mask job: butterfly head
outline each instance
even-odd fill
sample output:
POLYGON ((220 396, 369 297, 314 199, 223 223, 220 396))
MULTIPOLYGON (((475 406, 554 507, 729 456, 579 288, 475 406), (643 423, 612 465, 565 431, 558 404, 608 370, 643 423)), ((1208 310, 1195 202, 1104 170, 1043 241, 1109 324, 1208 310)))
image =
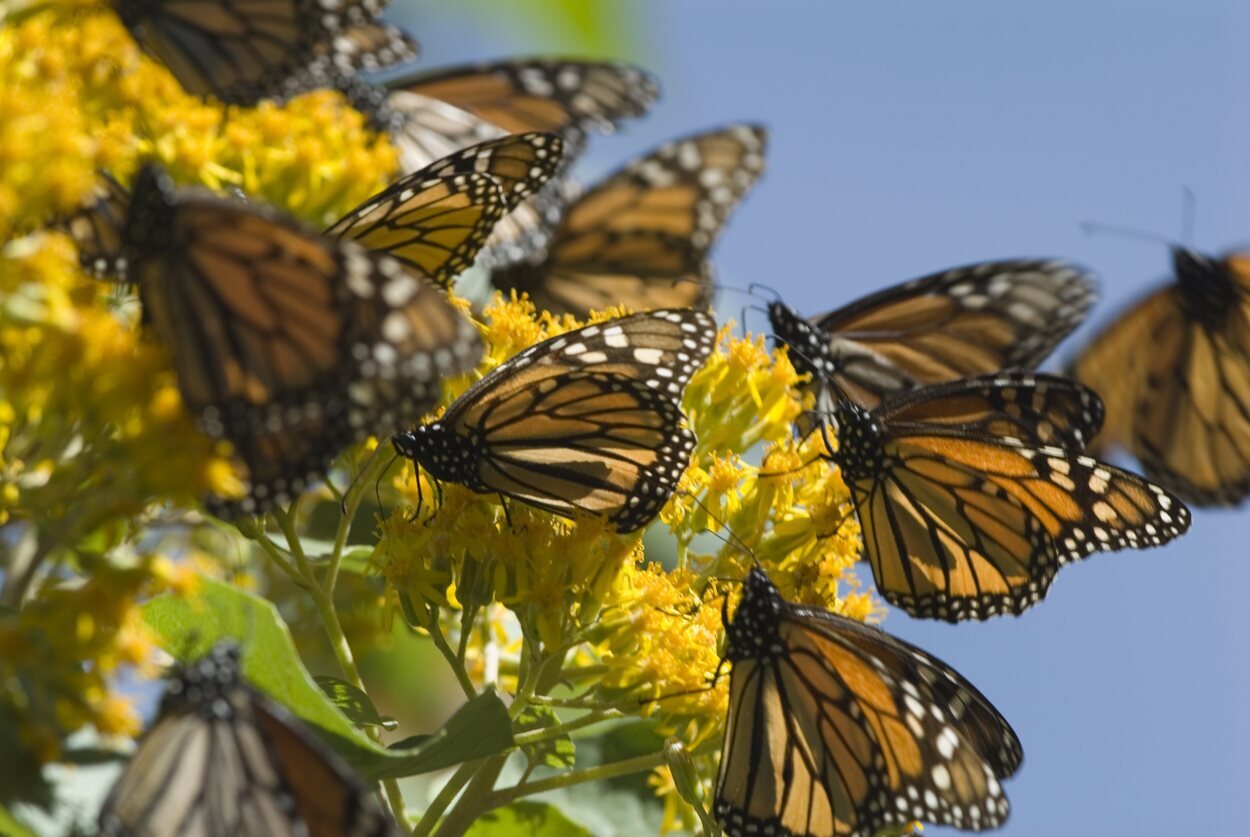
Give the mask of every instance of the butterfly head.
POLYGON ((168 709, 172 705, 189 705, 206 718, 216 719, 229 717, 234 709, 229 694, 237 689, 242 679, 241 647, 231 640, 217 643, 204 657, 176 668, 162 702, 162 710, 168 709))
POLYGON ((743 583, 742 596, 732 619, 726 626, 727 645, 724 659, 733 660, 749 659, 762 660, 779 656, 785 652, 779 638, 778 629, 784 604, 779 592, 762 569, 756 567, 749 571, 743 583))
POLYGON ((1195 318, 1207 324, 1217 325, 1222 323, 1229 312, 1234 309, 1237 301, 1237 284, 1231 280, 1223 262, 1212 259, 1188 248, 1174 247, 1172 251, 1174 268, 1178 282, 1195 318))
POLYGON ((443 423, 436 421, 395 434, 391 439, 395 449, 401 454, 427 470, 435 479, 469 485, 475 483, 476 448, 470 440, 458 435, 443 423))
POLYGON ((773 300, 767 307, 770 324, 777 341, 789 347, 789 357, 798 372, 810 375, 814 378, 818 376, 829 377, 836 371, 830 358, 828 337, 818 330, 810 321, 803 317, 794 309, 779 300, 773 300))

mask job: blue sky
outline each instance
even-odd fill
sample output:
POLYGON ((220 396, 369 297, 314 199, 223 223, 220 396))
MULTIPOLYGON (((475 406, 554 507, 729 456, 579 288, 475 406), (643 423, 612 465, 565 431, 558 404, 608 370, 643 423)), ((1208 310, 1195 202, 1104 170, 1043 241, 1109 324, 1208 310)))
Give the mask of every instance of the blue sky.
MULTIPOLYGON (((1081 262, 1101 275, 1102 300, 1091 320, 1097 325, 1169 274, 1164 247, 1113 236, 1086 237, 1079 222, 1096 219, 1180 239, 1184 186, 1196 194, 1195 247, 1216 253, 1250 242, 1250 4, 1231 2, 945 0, 941 3, 823 0, 657 0, 635 3, 626 55, 660 75, 665 93, 650 118, 595 144, 579 170, 589 179, 669 137, 736 120, 762 121, 772 130, 768 173, 727 229, 714 257, 724 283, 767 282, 804 314, 834 308, 882 286, 967 261, 1019 256, 1057 256, 1081 262)), ((938 655, 967 675, 1011 720, 1025 745, 1025 766, 1006 787, 1014 807, 1005 835, 1233 833, 1244 826, 1243 798, 1250 783, 1250 642, 1248 512, 1197 512, 1191 534, 1165 549, 1100 555, 1061 572, 1045 602, 1021 617, 955 626, 922 622, 892 611, 884 626, 938 655)), ((574 44, 538 27, 521 26, 508 0, 489 21, 471 21, 453 5, 398 0, 390 16, 410 26, 423 42, 426 66, 507 54, 571 52, 574 44)), ((1056 357, 1065 359, 1090 331, 1088 324, 1056 357)), ((722 311, 736 316, 742 303, 734 297, 722 311)))

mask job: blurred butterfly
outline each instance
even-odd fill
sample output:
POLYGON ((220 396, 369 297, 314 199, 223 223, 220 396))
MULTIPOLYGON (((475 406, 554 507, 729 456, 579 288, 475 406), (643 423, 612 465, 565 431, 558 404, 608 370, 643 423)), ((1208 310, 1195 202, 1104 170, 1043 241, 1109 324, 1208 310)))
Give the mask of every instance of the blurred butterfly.
POLYGON ((763 171, 766 131, 760 126, 739 125, 670 142, 618 171, 590 189, 566 210, 541 262, 524 261, 492 273, 492 282, 498 289, 525 291, 540 310, 584 316, 591 310, 601 310, 624 302, 632 308, 703 307, 709 302, 712 278, 707 256, 728 217, 763 171))
POLYGON ((894 398, 870 411, 849 400, 839 400, 833 410, 839 444, 830 457, 840 467, 861 527, 865 554, 882 597, 914 616, 957 621, 1021 612, 1044 597, 1058 568, 1091 553, 1161 545, 1186 532, 1191 513, 1177 498, 1145 479, 1080 453, 1102 424, 1102 406, 1095 393, 1067 379, 1040 374, 1000 373, 917 389, 894 398))
POLYGON ((695 435, 684 426, 680 402, 685 385, 706 360, 717 337, 717 326, 709 315, 694 310, 664 310, 613 319, 550 338, 505 361, 454 401, 440 420, 394 435, 393 446, 436 479, 461 484, 478 493, 497 493, 564 517, 584 512, 604 517, 620 532, 632 532, 652 521, 675 489, 695 445, 695 435))
POLYGON ((1250 495, 1250 254, 1232 254, 1216 260, 1183 248, 1172 249, 1176 281, 1151 293, 1113 321, 1079 355, 1070 368, 1071 374, 1100 393, 1107 404, 1109 423, 1097 440, 1100 451, 1119 444, 1140 460, 1145 473, 1187 500, 1202 505, 1236 505, 1250 495))
POLYGON ((138 284, 145 318, 169 347, 185 403, 208 434, 231 440, 248 471, 249 494, 240 504, 220 507, 224 514, 264 512, 273 502, 285 502, 325 472, 329 461, 345 444, 411 423, 436 405, 444 378, 473 369, 484 351, 475 327, 431 284, 387 256, 370 254, 352 241, 337 241, 311 232, 266 206, 242 203, 196 189, 175 190, 166 173, 150 164, 139 171, 123 237, 130 278, 138 284))
POLYGON ((799 372, 811 375, 811 386, 826 409, 831 402, 823 382, 832 380, 844 395, 869 408, 889 397, 923 385, 994 372, 1006 368, 1035 369, 1064 337, 1080 324, 1094 301, 1093 276, 1077 267, 1060 261, 1011 260, 979 263, 944 271, 880 291, 842 308, 807 320, 778 300, 767 308, 774 335, 791 348, 790 358, 799 372))
POLYGON ((317 88, 336 86, 359 70, 375 70, 416 57, 416 44, 400 29, 373 20, 386 4, 381 0, 253 0, 245 4, 234 0, 111 0, 117 14, 143 50, 164 64, 189 94, 215 97, 226 104, 253 105, 263 99, 282 99, 317 88))
POLYGON ((175 669, 162 699, 159 714, 105 801, 99 817, 100 834, 109 837, 128 835, 202 835, 206 837, 396 837, 401 833, 373 795, 369 786, 301 721, 245 682, 238 645, 221 641, 203 658, 175 669))
POLYGON ((999 782, 1018 771, 1023 755, 1019 740, 1007 721, 971 683, 938 659, 882 631, 826 611, 785 602, 762 569, 752 569, 744 582, 742 596, 732 621, 727 622, 725 659, 732 662, 728 715, 715 797, 715 814, 729 837, 775 834, 796 837, 871 837, 883 828, 919 819, 975 831, 1004 823, 1010 809, 999 782))
MULTIPOLYGON (((564 158, 567 164, 579 153, 588 131, 611 132, 622 121, 644 114, 659 93, 654 79, 642 70, 623 63, 546 59, 515 59, 496 63, 456 67, 420 74, 403 76, 387 83, 386 97, 357 107, 374 114, 374 121, 390 132, 404 171, 414 171, 466 147, 508 133, 543 131, 559 134, 566 142, 564 158)), ((484 263, 494 266, 505 265, 541 252, 568 196, 568 186, 555 177, 548 187, 519 206, 501 223, 483 255, 484 263)))

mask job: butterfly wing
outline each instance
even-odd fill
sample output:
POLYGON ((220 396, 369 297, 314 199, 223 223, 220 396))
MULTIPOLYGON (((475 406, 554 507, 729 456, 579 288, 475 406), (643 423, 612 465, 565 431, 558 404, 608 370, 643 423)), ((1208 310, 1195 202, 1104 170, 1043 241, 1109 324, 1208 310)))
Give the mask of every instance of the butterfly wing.
MULTIPOLYGON (((1019 613, 1044 596, 1058 567, 1094 552, 1161 545, 1188 530, 1190 513, 1177 498, 1141 477, 1063 448, 1037 445, 1019 439, 952 432, 949 426, 913 423, 896 427, 844 401, 838 412, 840 448, 833 457, 842 468, 863 533, 864 551, 883 597, 915 616, 948 620, 981 619, 1000 613, 1019 613)), ((1032 395, 1023 387, 1017 397, 1027 399, 1032 395)))
POLYGON ((210 837, 332 837, 343 834, 358 837, 394 837, 399 833, 363 782, 301 722, 239 680, 237 649, 224 643, 176 676, 162 703, 162 711, 106 799, 99 818, 102 836, 200 834, 210 837))
POLYGON ((419 273, 445 288, 450 286, 455 276, 470 266, 507 210, 507 204, 497 181, 489 175, 475 172, 430 178, 423 171, 400 179, 349 213, 325 231, 326 236, 355 240, 372 252, 386 254, 417 269, 419 273))
POLYGON ((651 520, 674 490, 696 441, 692 433, 681 425, 680 397, 686 384, 710 353, 718 332, 712 318, 698 311, 675 310, 630 316, 587 327, 552 338, 507 361, 476 384, 450 407, 441 423, 461 445, 476 447, 475 469, 466 482, 478 492, 496 492, 561 515, 589 513, 605 516, 622 532, 633 531, 651 520))
POLYGON ((1071 368, 1073 375, 1102 394, 1108 405, 1109 425, 1097 442, 1102 446, 1121 445, 1138 458, 1147 474, 1186 499, 1204 505, 1236 505, 1250 495, 1250 256, 1231 256, 1221 262, 1207 262, 1211 274, 1202 278, 1217 288, 1218 306, 1176 284, 1152 293, 1123 314, 1084 349, 1071 368))
POLYGON ((582 316, 623 302, 636 309, 704 306, 712 293, 707 254, 733 209, 762 173, 766 136, 762 127, 741 125, 674 141, 632 163, 589 190, 568 208, 548 247, 546 258, 540 263, 524 262, 493 272, 492 283, 502 290, 514 289, 528 293, 539 309, 582 316))
POLYGON ((475 328, 429 283, 414 276, 393 259, 371 255, 355 245, 318 236, 260 206, 246 205, 191 190, 175 194, 164 175, 145 168, 137 179, 126 236, 132 278, 138 282, 146 316, 169 347, 184 399, 207 433, 232 440, 255 479, 243 510, 252 513, 289 496, 289 487, 307 479, 312 461, 320 459, 320 473, 342 444, 413 422, 436 404, 444 377, 472 369, 483 351, 475 328), (296 441, 283 436, 294 431, 306 435, 296 441))
POLYGON ((130 204, 130 192, 106 172, 102 172, 91 195, 77 212, 56 222, 54 226, 68 234, 78 249, 80 265, 97 278, 122 283, 126 282, 126 264, 123 254, 122 234, 130 204))
POLYGON ((614 131, 622 120, 643 115, 659 95, 656 79, 638 68, 623 63, 539 58, 454 67, 427 73, 410 75, 388 82, 388 88, 410 92, 449 103, 508 132, 546 131, 561 134, 578 145, 577 138, 591 129, 607 133, 614 131))
POLYGON ((251 105, 264 98, 283 98, 326 83, 331 70, 386 65, 415 56, 415 45, 400 31, 374 23, 369 19, 380 11, 382 4, 366 0, 332 4, 318 0, 258 0, 249 4, 230 0, 113 0, 114 9, 143 49, 165 65, 189 94, 204 96, 212 95, 228 104, 251 105), (362 50, 372 45, 379 49, 371 54, 362 50))
POLYGON ((1005 371, 909 391, 891 399, 873 413, 897 431, 910 426, 922 427, 927 432, 946 432, 956 436, 975 436, 1013 439, 1036 445, 1051 445, 1080 453, 1099 432, 1104 416, 1103 403, 1093 391, 1070 379, 1042 373, 1005 371))
POLYGON ((802 837, 871 837, 883 828, 916 819, 974 830, 1001 825, 1009 809, 999 782, 1016 772, 1023 756, 1019 741, 1007 721, 966 679, 934 657, 883 632, 833 614, 784 602, 761 571, 755 570, 745 583, 746 591, 730 626, 726 657, 733 659, 728 719, 716 794, 716 813, 730 837, 777 832, 802 837))
POLYGON ((391 132, 404 171, 422 171, 428 176, 444 176, 454 173, 477 172, 490 175, 500 182, 510 212, 498 222, 479 259, 486 264, 504 264, 542 250, 565 199, 564 186, 555 178, 571 158, 564 139, 547 133, 533 132, 512 136, 472 114, 439 100, 400 90, 388 95, 386 107, 396 115, 391 132))
POLYGON ((978 263, 923 277, 871 295, 841 309, 815 318, 810 329, 783 306, 770 306, 773 331, 801 351, 791 354, 801 372, 829 374, 845 395, 870 408, 896 393, 919 386, 1012 368, 1034 369, 1083 319, 1094 300, 1092 276, 1073 265, 1058 261, 1015 260, 978 263))

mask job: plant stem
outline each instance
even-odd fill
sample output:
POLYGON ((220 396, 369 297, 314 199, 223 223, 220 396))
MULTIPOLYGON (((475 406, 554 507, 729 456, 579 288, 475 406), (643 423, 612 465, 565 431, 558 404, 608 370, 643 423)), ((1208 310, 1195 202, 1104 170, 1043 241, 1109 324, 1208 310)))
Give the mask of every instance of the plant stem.
POLYGON ((484 761, 480 759, 461 764, 430 803, 412 832, 412 837, 429 837, 443 813, 466 783, 471 779, 484 761))
MULTIPOLYGON (((297 574, 291 574, 294 579, 302 578, 315 607, 337 661, 346 681, 364 693, 365 688, 351 649, 334 606, 332 594, 318 584, 312 567, 307 559, 294 523, 297 500, 285 511, 275 508, 272 513, 284 534, 296 563, 297 574)), ((407 824, 402 794, 396 780, 392 778, 382 782, 387 798, 397 822, 404 828, 407 824)), ((380 732, 370 727, 364 731, 372 740, 380 742, 380 732)), ((270 544, 271 548, 276 552, 276 547, 270 544)))
POLYGON ((537 743, 552 738, 604 721, 625 717, 625 713, 613 708, 607 708, 589 712, 575 719, 535 730, 514 734, 514 741, 519 747, 537 743))
POLYGON ((433 643, 447 661, 458 681, 467 698, 472 700, 476 695, 476 691, 471 680, 461 664, 461 660, 451 648, 441 630, 435 609, 431 608, 430 617, 430 626, 427 630, 433 643))
POLYGON ((471 780, 457 803, 443 821, 436 833, 438 837, 459 837, 470 827, 475 820, 487 811, 496 806, 484 807, 483 802, 487 799, 507 759, 507 754, 492 757, 484 761, 471 780))
POLYGON ((588 782, 605 780, 648 770, 665 763, 663 753, 656 752, 604 765, 573 771, 544 779, 494 791, 476 799, 470 795, 476 788, 472 785, 466 791, 459 804, 446 819, 438 832, 438 837, 458 837, 464 833, 474 820, 485 813, 524 797, 588 782), (465 803, 474 802, 471 808, 465 803))

